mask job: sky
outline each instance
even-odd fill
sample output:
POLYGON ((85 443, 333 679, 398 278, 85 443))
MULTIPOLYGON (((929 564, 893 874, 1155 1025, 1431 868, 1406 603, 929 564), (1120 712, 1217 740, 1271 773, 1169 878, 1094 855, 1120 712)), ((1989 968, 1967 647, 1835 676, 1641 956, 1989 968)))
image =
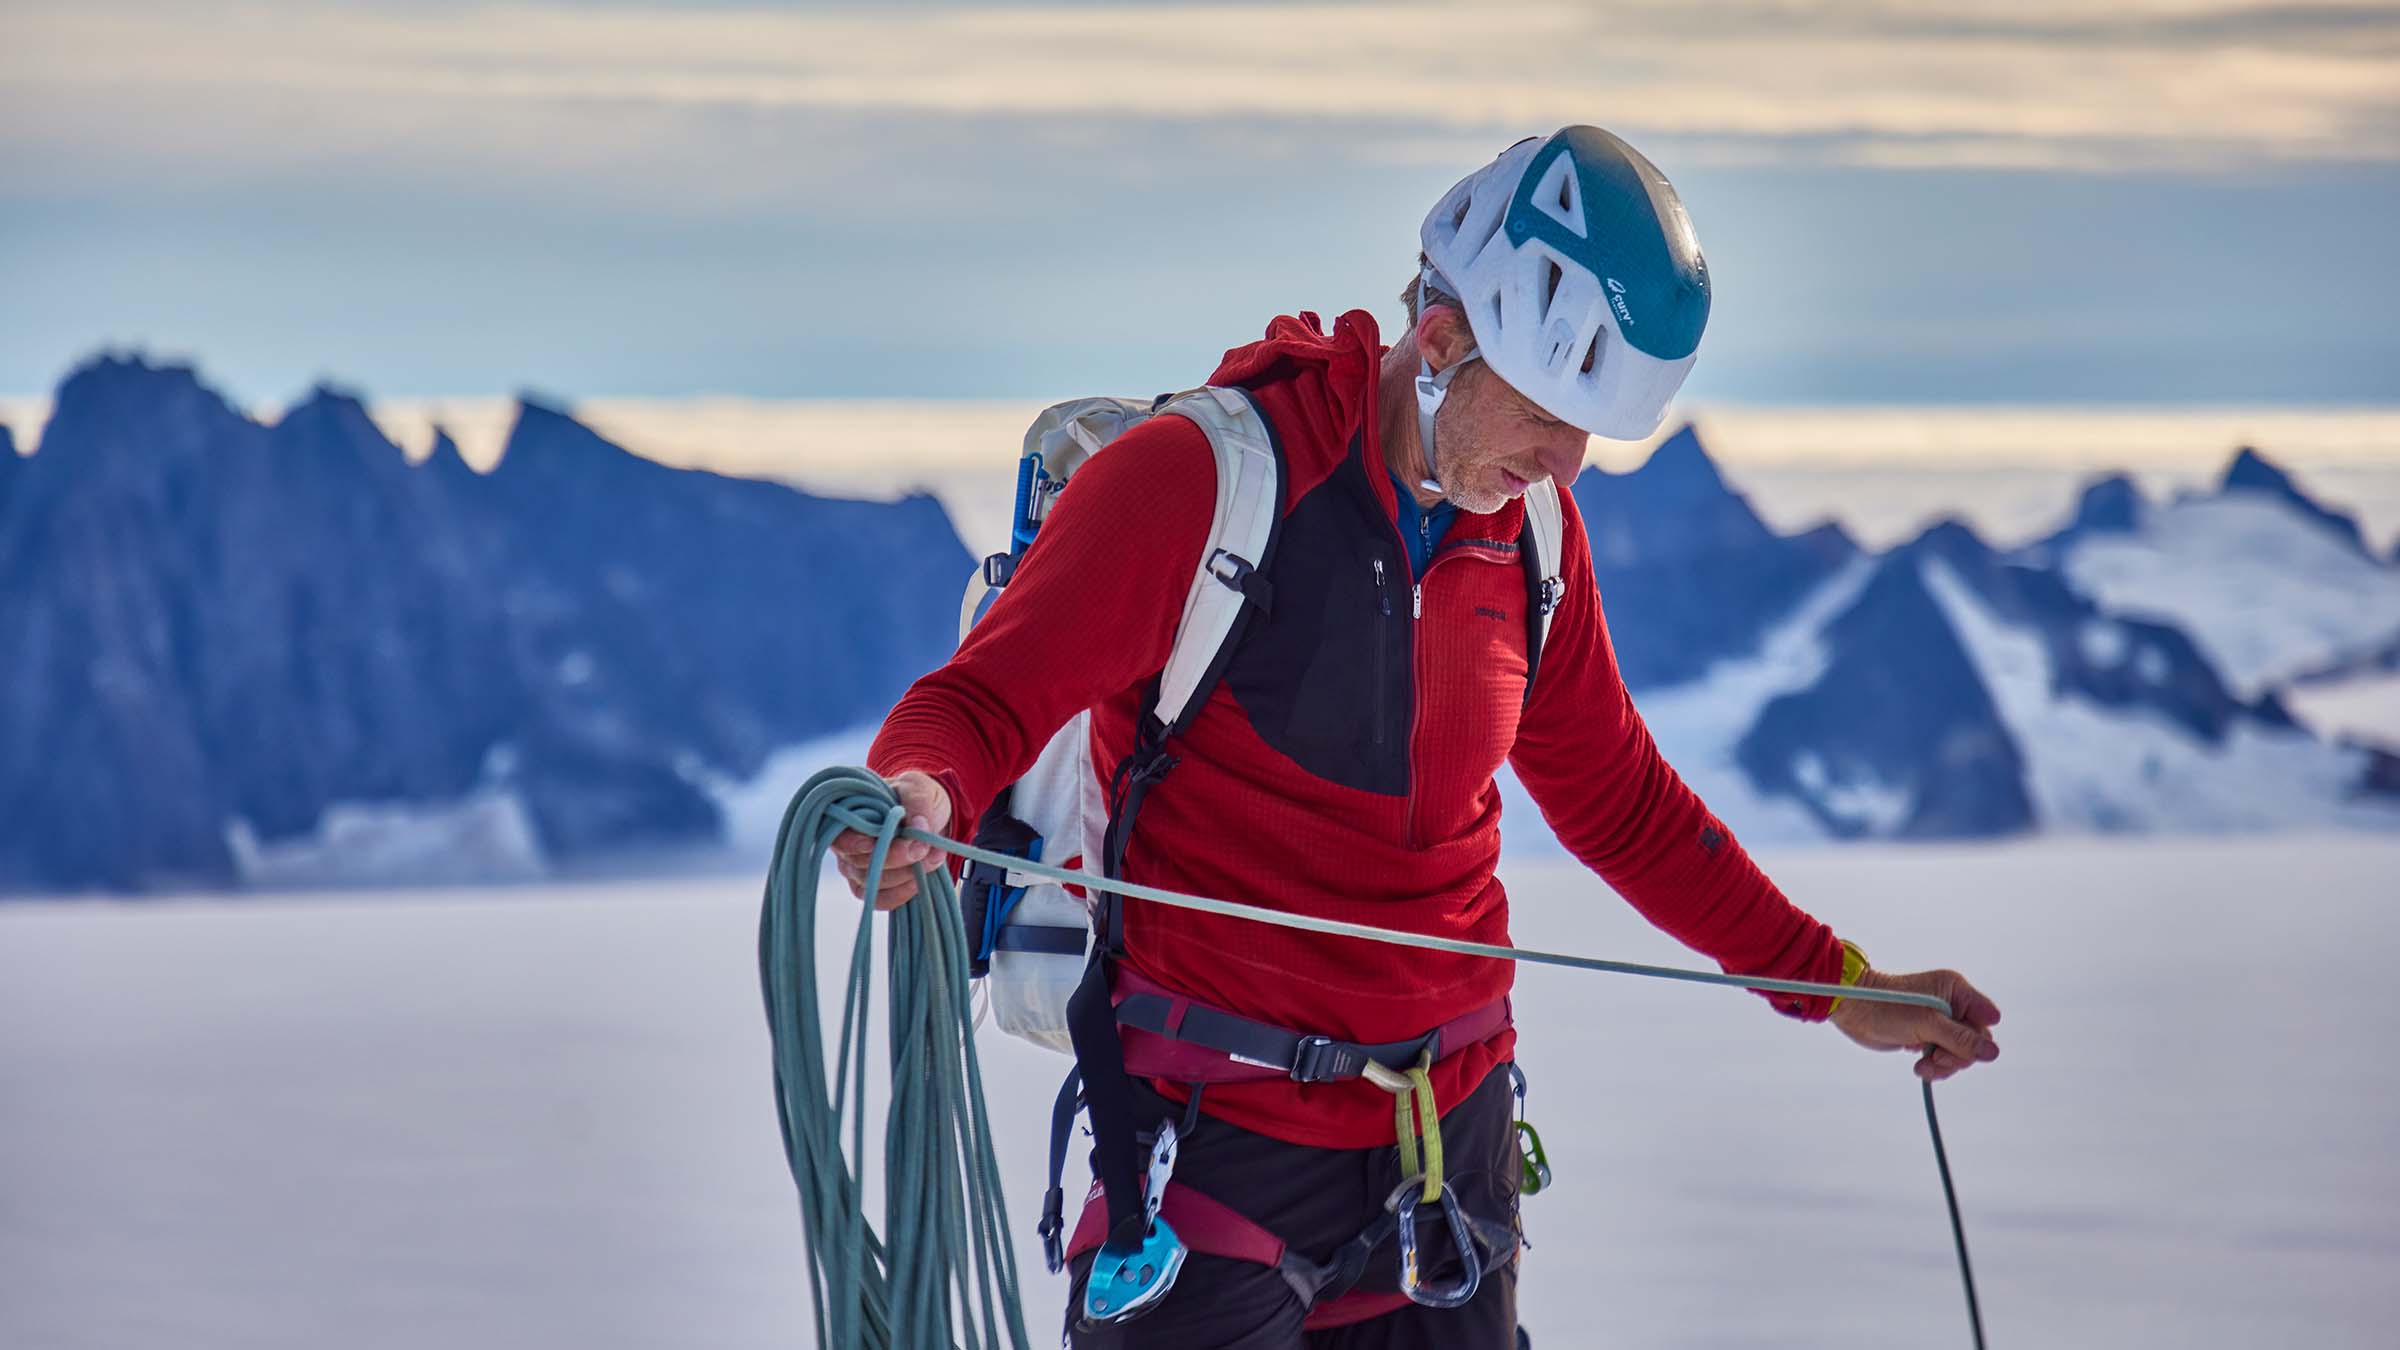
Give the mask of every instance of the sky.
POLYGON ((1521 136, 1590 121, 1627 136, 1676 182, 1697 225, 1717 294, 1689 397, 1719 403, 2382 404, 2400 402, 2400 270, 2389 251, 2400 202, 2400 4, 1847 0, 1824 4, 931 6, 368 3, 0 0, 0 393, 37 394, 104 345, 192 357, 240 403, 288 400, 322 377, 384 395, 1011 399, 1191 385, 1275 313, 1367 307, 1393 325, 1423 212, 1448 185, 1521 136))

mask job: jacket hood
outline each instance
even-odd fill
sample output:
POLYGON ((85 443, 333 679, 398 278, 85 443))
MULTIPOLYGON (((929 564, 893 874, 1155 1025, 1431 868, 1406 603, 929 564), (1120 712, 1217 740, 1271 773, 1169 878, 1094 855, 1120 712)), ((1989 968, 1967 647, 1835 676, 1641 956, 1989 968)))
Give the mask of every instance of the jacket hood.
POLYGON ((1376 322, 1367 310, 1354 310, 1339 316, 1330 332, 1324 331, 1321 318, 1311 311, 1272 319, 1262 340, 1228 350, 1207 383, 1252 388, 1271 381, 1288 381, 1302 415, 1318 425, 1313 429, 1332 443, 1346 445, 1360 430, 1371 447, 1375 444, 1375 395, 1383 351, 1376 322))
MULTIPOLYGON (((1396 517, 1396 489, 1384 463, 1377 416, 1377 397, 1382 360, 1386 354, 1375 318, 1366 309, 1342 313, 1328 333, 1318 315, 1308 311, 1272 319, 1262 340, 1228 350, 1207 383, 1238 386, 1262 392, 1262 386, 1276 386, 1268 411, 1280 420, 1296 414, 1308 423, 1306 431, 1315 443, 1348 448, 1355 438, 1365 463, 1367 481, 1386 511, 1396 517)), ((1452 537, 1515 541, 1523 519, 1522 501, 1512 499, 1495 512, 1483 515, 1461 512, 1452 528, 1452 537)))

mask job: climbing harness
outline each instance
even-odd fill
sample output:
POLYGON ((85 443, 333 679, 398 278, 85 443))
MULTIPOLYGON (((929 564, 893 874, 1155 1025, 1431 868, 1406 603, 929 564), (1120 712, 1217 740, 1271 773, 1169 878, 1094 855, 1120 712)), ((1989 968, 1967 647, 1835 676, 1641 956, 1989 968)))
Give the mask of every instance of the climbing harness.
MULTIPOLYGON (((1027 1344, 975 1049, 966 1018, 968 938, 947 870, 917 866, 918 897, 892 916, 890 953, 892 1098, 885 1124, 885 1239, 867 1224, 850 1161, 863 1155, 874 909, 860 907, 829 1090, 815 978, 813 899, 827 849, 847 829, 875 839, 865 885, 879 890, 890 846, 899 838, 1058 883, 1294 929, 1505 960, 1759 990, 1896 1003, 1952 1012, 1936 995, 1668 968, 1423 935, 1196 896, 1030 861, 903 826, 903 812, 886 781, 862 768, 833 768, 811 777, 787 811, 767 886, 761 925, 761 971, 773 1048, 778 1114, 810 1241, 811 1284, 820 1344, 922 1350, 1027 1344)), ((1073 1241, 1059 1245, 1056 1191, 1044 1212, 1045 1246, 1065 1257, 1093 1249, 1114 1262, 1095 1299, 1088 1279, 1082 1314, 1107 1321, 1157 1306, 1189 1251, 1218 1249, 1277 1268, 1309 1305, 1326 1289, 1347 1288, 1375 1244, 1400 1234, 1404 1292, 1419 1301, 1470 1298, 1483 1273, 1473 1253, 1514 1253, 1518 1235, 1463 1212, 1440 1174, 1439 1117, 1425 1072, 1441 1053, 1427 1040, 1406 1072, 1359 1048, 1321 1037, 1297 1037, 1283 1074, 1302 1062, 1337 1065, 1395 1092, 1396 1134, 1419 1148, 1381 1217, 1324 1265, 1309 1261, 1248 1219, 1171 1178, 1176 1147, 1198 1122, 1199 1091, 1150 1141, 1150 1165, 1126 1242, 1104 1244, 1105 1208, 1088 1204, 1073 1241), (1471 1272, 1450 1288, 1426 1288, 1413 1269, 1420 1209, 1435 1205, 1471 1272), (1226 1235, 1204 1247, 1191 1239, 1201 1228, 1226 1235)), ((1977 1347, 1984 1343, 1972 1270, 1929 1081, 1922 1089, 1977 1347)), ((1523 1077, 1514 1088, 1525 1194, 1551 1183, 1539 1136, 1522 1122, 1523 1077)), ((1071 1125, 1081 1084, 1070 1074, 1053 1114, 1071 1125)), ((1065 1129, 1052 1137, 1052 1175, 1063 1166, 1065 1129)))
MULTIPOLYGON (((1518 1242, 1511 1230, 1467 1219, 1444 1187, 1439 1121, 1428 1072, 1433 1063, 1486 1042, 1512 1026, 1507 999, 1469 1012, 1418 1038, 1371 1046, 1270 1026, 1174 993, 1122 968, 1113 985, 1124 1072, 1131 1078, 1178 1081, 1192 1088, 1179 1134, 1188 1139, 1198 1124, 1197 1102, 1209 1084, 1283 1079, 1308 1084, 1364 1079, 1395 1095, 1395 1149, 1407 1186, 1395 1191, 1380 1213, 1328 1263, 1307 1263, 1272 1231, 1190 1187, 1169 1183, 1161 1200, 1160 1175, 1154 1166, 1144 1197, 1146 1218, 1157 1201, 1178 1239, 1192 1251, 1275 1267, 1307 1308, 1304 1326, 1317 1330, 1363 1319, 1412 1301, 1450 1307, 1449 1292, 1425 1289, 1415 1277, 1415 1211, 1421 1202, 1450 1217, 1459 1252, 1470 1262, 1464 1301, 1484 1274, 1512 1257, 1518 1242), (1353 1292, 1374 1251, 1397 1231, 1401 1234, 1399 1293, 1353 1292)), ((1070 1259, 1100 1248, 1108 1213, 1104 1188, 1089 1194, 1071 1240, 1063 1243, 1063 1169, 1074 1118, 1083 1103, 1080 1065, 1069 1073, 1053 1109, 1049 1180, 1039 1232, 1051 1272, 1062 1271, 1070 1259)), ((1116 1321, 1139 1312, 1104 1312, 1128 1304, 1113 1294, 1094 1299, 1086 1295, 1085 1321, 1116 1321)), ((1131 1252, 1099 1251, 1096 1270, 1140 1269, 1131 1252)), ((1146 1248, 1157 1239, 1145 1229, 1140 1240, 1146 1248)), ((1152 1252, 1151 1269, 1164 1269, 1152 1252)))

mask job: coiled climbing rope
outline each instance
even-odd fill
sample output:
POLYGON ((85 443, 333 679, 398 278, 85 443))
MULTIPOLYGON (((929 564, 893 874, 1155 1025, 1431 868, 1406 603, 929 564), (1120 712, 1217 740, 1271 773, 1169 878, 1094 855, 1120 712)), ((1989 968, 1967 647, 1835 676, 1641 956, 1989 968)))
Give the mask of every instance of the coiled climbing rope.
MULTIPOLYGON (((846 829, 874 839, 864 889, 878 892, 891 845, 902 838, 1013 871, 1160 903, 1285 927, 1413 947, 1600 972, 1926 1007, 1951 1016, 1949 1004, 1935 995, 1688 970, 1451 939, 1279 911, 1069 871, 903 826, 904 812, 886 780, 862 768, 834 767, 816 773, 796 794, 784 817, 766 890, 761 926, 761 973, 772 1040, 779 1119, 809 1238, 811 1288, 820 1345, 889 1350, 944 1350, 963 1345, 1026 1347, 1017 1276, 968 1014, 967 944, 956 891, 946 868, 917 866, 918 897, 892 913, 889 965, 891 1100, 884 1127, 885 1219, 881 1235, 867 1224, 852 1158, 863 1158, 874 907, 860 904, 831 1078, 826 1074, 814 952, 816 889, 826 851, 846 829)), ((1978 1349, 1985 1342, 1955 1193, 1928 1082, 1923 1092, 1978 1349)))
POLYGON ((861 904, 843 997, 831 1075, 827 1071, 815 956, 815 900, 824 855, 838 834, 853 829, 876 840, 869 873, 879 878, 905 816, 882 778, 862 770, 833 768, 811 777, 786 810, 767 884, 760 931, 761 976, 773 1049, 775 1095, 787 1157, 802 1202, 818 1346, 874 1350, 1027 1349, 1018 1280, 968 1011, 968 955, 957 899, 945 870, 919 868, 919 900, 892 913, 889 930, 888 1057, 892 1101, 878 1132, 884 1157, 882 1233, 868 1225, 860 1179, 851 1166, 864 1158, 875 909, 861 904))

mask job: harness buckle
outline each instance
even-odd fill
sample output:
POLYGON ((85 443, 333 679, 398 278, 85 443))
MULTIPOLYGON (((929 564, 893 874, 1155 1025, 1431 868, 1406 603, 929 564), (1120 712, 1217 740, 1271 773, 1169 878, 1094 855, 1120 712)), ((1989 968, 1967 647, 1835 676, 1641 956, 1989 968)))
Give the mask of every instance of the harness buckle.
POLYGON ((1294 1082, 1306 1084, 1337 1078, 1358 1076, 1357 1053, 1346 1044, 1323 1034, 1302 1035, 1295 1044, 1289 1076, 1294 1082))

